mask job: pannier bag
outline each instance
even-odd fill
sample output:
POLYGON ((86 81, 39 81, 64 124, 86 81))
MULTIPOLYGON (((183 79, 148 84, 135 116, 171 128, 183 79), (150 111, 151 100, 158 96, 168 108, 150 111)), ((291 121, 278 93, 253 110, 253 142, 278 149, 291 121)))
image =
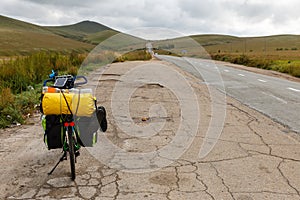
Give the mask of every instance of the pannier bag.
POLYGON ((92 147, 97 141, 97 134, 100 127, 104 133, 107 129, 106 111, 103 106, 99 106, 96 111, 91 117, 78 117, 76 120, 77 130, 78 130, 81 141, 85 147, 92 147))
POLYGON ((63 144, 63 124, 62 124, 60 116, 56 115, 46 115, 48 116, 43 116, 42 120, 42 124, 45 131, 44 136, 44 142, 50 151, 51 148, 52 149, 62 148, 63 144))
POLYGON ((97 141, 97 136, 99 128, 104 132, 106 131, 107 127, 106 112, 104 107, 100 106, 96 108, 96 101, 93 96, 91 89, 77 89, 61 90, 56 88, 50 87, 44 87, 43 90, 41 108, 44 115, 43 117, 42 124, 45 131, 44 141, 50 151, 50 149, 62 148, 63 144, 63 139, 64 129, 61 118, 61 115, 71 114, 70 109, 74 116, 76 124, 75 128, 77 136, 79 140, 80 145, 87 147, 92 147, 97 141))
POLYGON ((42 101, 42 109, 44 114, 47 115, 52 115, 71 114, 70 110, 71 108, 72 114, 79 116, 85 116, 89 117, 90 116, 94 113, 95 109, 95 102, 94 98, 90 89, 70 89, 63 93, 58 90, 52 90, 55 92, 46 92, 43 94, 42 101))
POLYGON ((84 117, 86 116, 78 117, 76 120, 76 127, 81 141, 85 147, 92 147, 97 141, 97 132, 99 128, 99 124, 97 119, 95 116, 95 111, 94 114, 90 117, 84 117))

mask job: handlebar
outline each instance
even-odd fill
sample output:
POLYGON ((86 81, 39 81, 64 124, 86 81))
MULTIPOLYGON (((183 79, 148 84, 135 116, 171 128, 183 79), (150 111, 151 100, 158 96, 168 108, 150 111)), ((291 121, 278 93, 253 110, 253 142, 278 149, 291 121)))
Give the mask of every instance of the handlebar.
POLYGON ((70 75, 65 75, 63 76, 50 76, 50 79, 48 79, 43 82, 43 86, 47 86, 47 83, 51 82, 54 83, 54 87, 60 88, 63 89, 68 89, 82 85, 89 83, 86 77, 81 75, 79 76, 74 76, 74 77, 70 75), (77 82, 75 83, 76 80, 78 80, 80 79, 84 80, 81 82, 77 82), (61 84, 59 80, 61 80, 62 83, 61 84), (63 82, 63 86, 62 84, 63 82))
POLYGON ((55 79, 48 79, 43 82, 43 86, 46 86, 48 82, 53 82, 54 84, 55 79))
POLYGON ((81 75, 82 76, 75 76, 74 78, 74 82, 79 79, 83 79, 84 81, 83 82, 75 83, 75 87, 78 86, 83 85, 88 83, 88 81, 86 77, 81 75))

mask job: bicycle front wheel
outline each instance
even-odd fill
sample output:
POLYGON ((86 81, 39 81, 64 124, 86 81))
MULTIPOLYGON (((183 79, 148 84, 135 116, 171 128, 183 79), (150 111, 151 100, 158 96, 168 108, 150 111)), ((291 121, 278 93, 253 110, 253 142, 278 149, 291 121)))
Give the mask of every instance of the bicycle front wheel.
POLYGON ((75 174, 75 158, 74 145, 73 136, 73 132, 71 127, 69 127, 68 130, 68 134, 69 150, 70 165, 71 167, 71 179, 74 180, 75 180, 76 175, 75 174))

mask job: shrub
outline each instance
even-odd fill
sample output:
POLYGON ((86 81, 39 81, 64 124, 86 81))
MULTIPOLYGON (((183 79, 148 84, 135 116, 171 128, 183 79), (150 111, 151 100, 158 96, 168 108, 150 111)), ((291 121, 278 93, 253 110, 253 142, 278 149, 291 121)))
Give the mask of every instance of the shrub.
POLYGON ((14 94, 21 93, 22 91, 26 91, 29 85, 34 85, 40 83, 45 79, 52 69, 57 70, 63 72, 68 72, 69 70, 73 73, 77 71, 73 68, 78 68, 81 64, 85 57, 82 55, 76 54, 73 52, 69 55, 63 55, 56 53, 49 53, 42 52, 26 57, 19 57, 8 60, 1 63, 0 72, 0 77, 2 88, 10 88, 14 94))
POLYGON ((247 65, 251 62, 250 61, 249 57, 244 54, 241 55, 235 58, 230 62, 232 62, 236 64, 247 65))
POLYGON ((22 123, 24 122, 24 115, 34 112, 34 109, 39 102, 40 91, 41 85, 37 85, 47 78, 52 69, 65 73, 70 73, 74 75, 77 73, 78 68, 85 57, 84 55, 77 54, 73 52, 69 55, 64 55, 56 53, 49 53, 41 52, 25 57, 21 57, 11 58, 10 60, 6 60, 0 63, 0 128, 5 127, 15 122, 22 123), (38 86, 36 90, 32 88, 38 86))
POLYGON ((144 49, 139 49, 141 50, 136 50, 129 52, 126 53, 122 55, 117 57, 113 62, 122 62, 127 61, 144 60, 150 60, 152 57, 150 53, 149 53, 144 49))
POLYGON ((290 74, 296 77, 299 77, 300 79, 300 66, 292 66, 290 72, 290 74))
POLYGON ((12 93, 10 88, 3 88, 1 92, 0 93, 0 128, 2 128, 6 127, 11 124, 15 122, 22 123, 23 121, 22 116, 19 109, 15 106, 15 97, 12 93))

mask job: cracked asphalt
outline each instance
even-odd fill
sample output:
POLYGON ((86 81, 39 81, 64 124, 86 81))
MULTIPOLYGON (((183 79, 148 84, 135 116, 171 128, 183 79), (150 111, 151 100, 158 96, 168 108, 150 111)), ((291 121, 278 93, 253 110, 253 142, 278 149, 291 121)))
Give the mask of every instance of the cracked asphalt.
POLYGON ((300 199, 300 140, 299 135, 258 112, 243 105, 234 99, 227 97, 225 122, 222 133, 215 147, 206 157, 200 159, 198 155, 210 122, 210 97, 206 86, 200 80, 170 64, 162 61, 153 60, 148 62, 129 62, 113 64, 93 74, 93 84, 100 83, 96 93, 99 104, 103 105, 107 108, 109 125, 108 132, 99 134, 99 138, 106 137, 114 144, 127 152, 136 153, 157 151, 172 142, 180 123, 180 104, 173 92, 158 84, 150 84, 136 89, 131 98, 129 110, 133 121, 141 127, 165 121, 163 128, 156 134, 151 137, 139 137, 128 135, 117 126, 114 116, 112 116, 110 99, 116 83, 120 81, 123 74, 137 66, 146 63, 161 64, 173 67, 186 78, 197 94, 200 111, 199 129, 191 145, 178 159, 172 161, 170 165, 151 171, 141 171, 137 173, 125 170, 126 166, 119 166, 125 160, 118 153, 106 158, 109 164, 103 163, 93 156, 93 147, 89 149, 82 149, 76 165, 76 180, 71 182, 69 162, 62 162, 51 176, 47 175, 61 154, 60 150, 47 150, 43 143, 43 131, 37 114, 30 125, 1 130, 0 139, 1 172, 0 177, 0 199, 93 199, 97 200, 138 199, 168 200, 183 199, 234 199, 238 200, 265 199, 300 199), (149 110, 153 104, 161 104, 165 111, 162 115, 149 116, 149 110), (100 81, 95 77, 102 73, 100 81))

